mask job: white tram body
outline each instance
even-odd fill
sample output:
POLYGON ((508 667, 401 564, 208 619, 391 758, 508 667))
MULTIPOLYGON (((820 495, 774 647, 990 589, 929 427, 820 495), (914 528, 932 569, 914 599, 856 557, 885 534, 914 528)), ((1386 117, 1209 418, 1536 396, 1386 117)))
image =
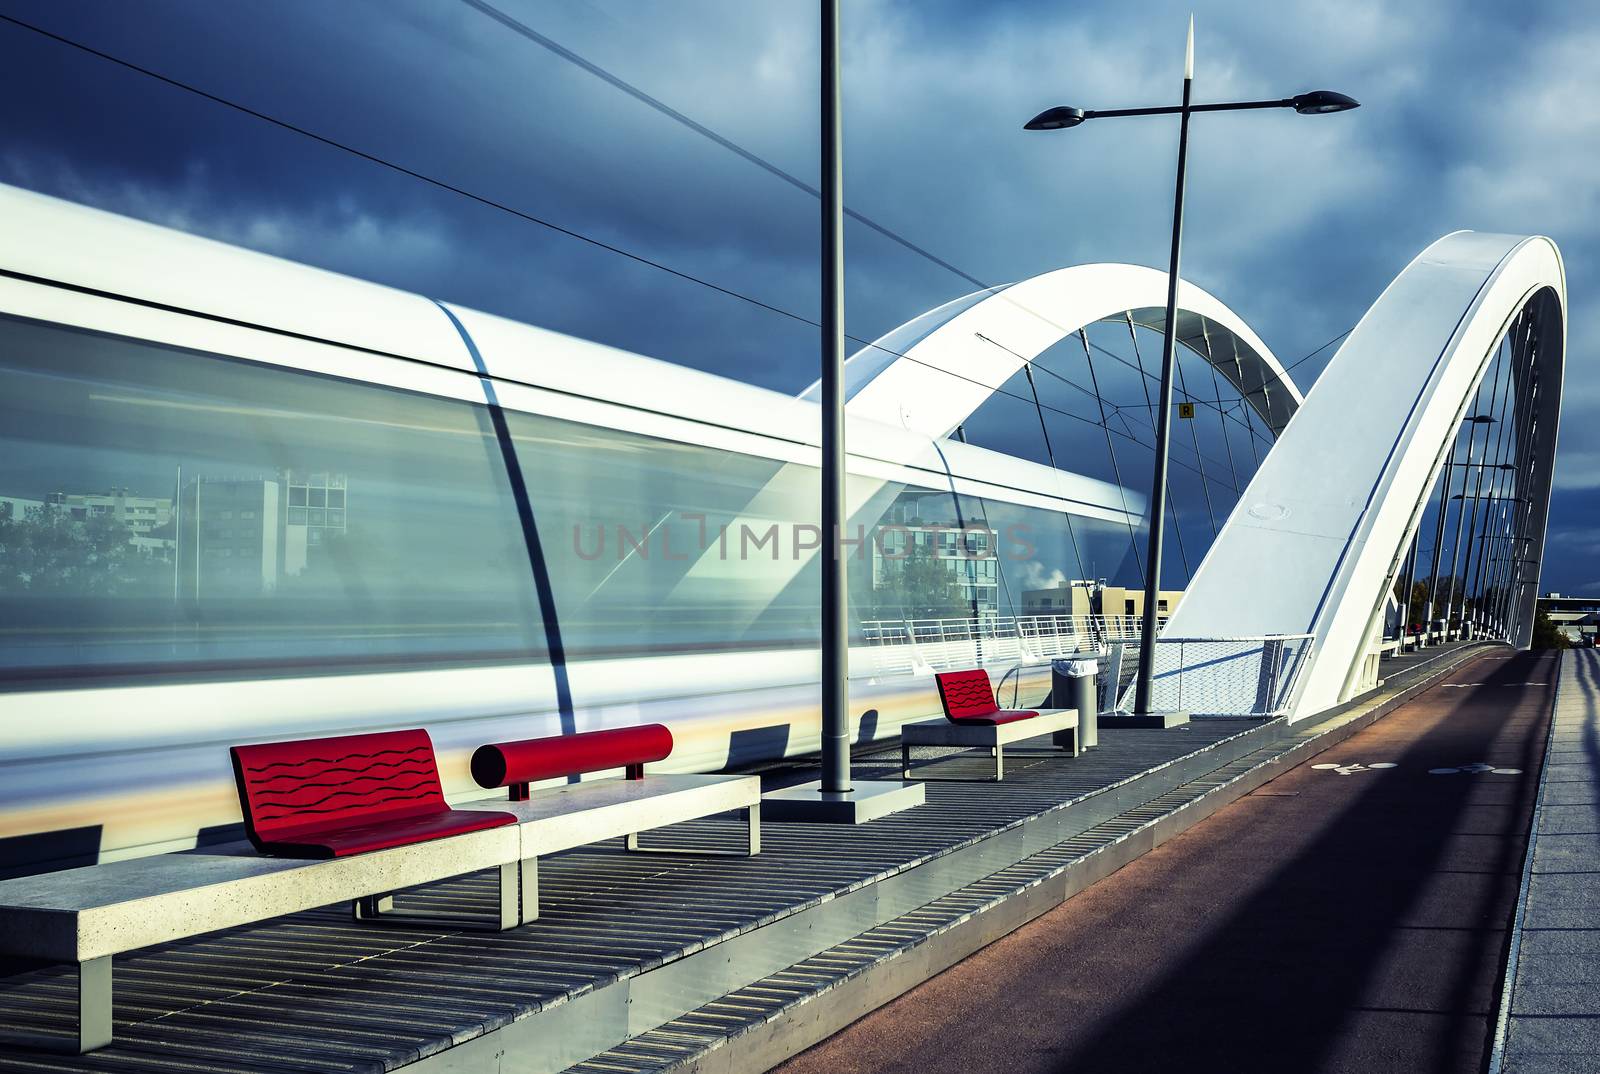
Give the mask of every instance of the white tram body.
MULTIPOLYGON (((817 493, 819 413, 813 402, 10 187, 0 190, 0 506, 0 870, 16 871, 186 847, 239 821, 226 747, 248 741, 424 726, 434 738, 449 794, 473 797, 466 758, 482 742, 659 720, 674 731, 673 770, 711 770, 818 748, 817 493)), ((853 714, 861 741, 891 737, 902 722, 938 711, 927 663, 897 662, 861 634, 862 621, 895 618, 894 543, 969 541, 957 594, 1018 613, 1020 587, 1061 576, 1049 565, 1064 514, 1107 564, 1120 561, 1144 499, 1116 486, 962 443, 853 418, 848 428, 851 520, 865 541, 851 552, 853 714), (959 525, 989 532, 988 538, 943 535, 959 525)), ((1019 646, 954 641, 965 657, 1002 669, 1019 661, 1019 646)))

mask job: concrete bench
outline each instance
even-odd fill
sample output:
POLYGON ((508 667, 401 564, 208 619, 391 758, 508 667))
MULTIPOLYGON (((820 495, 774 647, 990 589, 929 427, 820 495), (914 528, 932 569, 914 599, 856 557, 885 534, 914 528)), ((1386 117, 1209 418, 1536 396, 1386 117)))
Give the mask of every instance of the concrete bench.
POLYGON ((938 719, 904 725, 901 729, 901 758, 903 778, 912 778, 910 751, 915 746, 927 746, 990 749, 994 760, 994 781, 1004 779, 1004 746, 1051 734, 1053 746, 1069 751, 1072 756, 1078 756, 1078 712, 1074 709, 1060 710, 1040 710, 1028 718, 992 724, 938 719))
MULTIPOLYGON (((0 881, 0 953, 77 965, 77 1031, 65 1049, 83 1054, 112 1042, 112 959, 117 955, 349 900, 357 920, 471 922, 453 915, 394 914, 395 891, 483 870, 498 869, 498 898, 492 928, 507 929, 537 917, 537 858, 617 836, 632 850, 673 850, 639 846, 638 833, 743 807, 748 817, 748 854, 759 851, 759 777, 642 774, 643 762, 670 753, 671 739, 664 726, 526 742, 510 770, 513 801, 451 809, 442 798, 430 740, 423 730, 235 747, 232 758, 251 845, 153 856, 0 881), (633 778, 601 780, 528 793, 527 781, 623 766, 633 778)), ((24 1039, 7 1033, 2 1043, 25 1043, 61 1050, 61 1038, 24 1039)))
POLYGON ((538 919, 537 859, 560 851, 621 837, 629 852, 754 855, 760 852, 760 781, 759 776, 644 774, 644 764, 667 758, 673 746, 669 729, 659 724, 642 726, 488 745, 475 752, 472 762, 473 777, 483 787, 508 787, 510 801, 495 803, 492 808, 516 816, 520 840, 521 921, 538 919), (746 844, 741 850, 644 846, 638 837, 646 831, 734 810, 745 812, 746 844), (529 784, 557 777, 622 768, 625 776, 572 784, 529 792, 529 784))
POLYGON ((902 778, 910 778, 910 751, 913 746, 936 746, 990 749, 995 760, 995 781, 1003 780, 1003 746, 1051 733, 1055 746, 1069 749, 1074 757, 1080 753, 1077 710, 1008 710, 998 707, 988 673, 981 668, 936 674, 935 681, 946 718, 905 725, 901 730, 902 778))
MULTIPOLYGON (((515 925, 519 915, 516 863, 520 852, 518 828, 505 824, 447 838, 322 860, 264 857, 245 851, 236 854, 191 852, 153 856, 0 881, 0 953, 77 964, 79 1029, 68 1049, 86 1053, 112 1041, 112 956, 348 900, 357 900, 480 870, 499 868, 499 927, 515 925)), ((60 1040, 36 1040, 31 1043, 60 1049, 60 1040)))
POLYGON ((431 740, 421 729, 233 747, 231 754, 246 832, 257 854, 189 853, 162 855, 0 881, 0 952, 77 964, 78 1028, 75 1047, 80 1054, 109 1044, 112 1038, 112 959, 115 955, 348 900, 358 921, 374 918, 398 889, 498 867, 497 929, 510 928, 520 921, 517 863, 521 845, 515 817, 504 811, 450 809, 443 796, 431 740))

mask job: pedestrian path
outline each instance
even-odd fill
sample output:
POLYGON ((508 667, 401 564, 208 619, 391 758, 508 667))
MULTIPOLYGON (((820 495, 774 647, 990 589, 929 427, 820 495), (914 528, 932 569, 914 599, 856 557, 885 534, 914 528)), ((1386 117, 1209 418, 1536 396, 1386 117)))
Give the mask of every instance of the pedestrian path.
POLYGON ((1499 1030, 1491 1071, 1495 1074, 1600 1071, 1600 651, 1589 649, 1563 652, 1551 732, 1511 947, 1499 1030))
POLYGON ((1375 1072, 1480 1073, 1490 1050, 1501 971, 1514 911, 1550 711, 1556 655, 1500 651, 1454 669, 1384 718, 1299 764, 1036 919, 779 1068, 778 1074, 906 1074, 935 1069, 1012 1074, 1192 1070, 1255 1074, 1371 1074, 1375 1072))

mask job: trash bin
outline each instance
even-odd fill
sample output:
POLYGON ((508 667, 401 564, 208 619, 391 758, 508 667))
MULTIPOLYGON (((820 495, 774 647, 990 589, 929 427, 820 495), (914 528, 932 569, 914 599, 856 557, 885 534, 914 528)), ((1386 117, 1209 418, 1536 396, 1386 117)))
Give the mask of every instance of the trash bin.
POLYGON ((1096 747, 1098 738, 1097 689, 1098 661, 1094 659, 1060 659, 1052 661, 1052 706, 1058 708, 1076 708, 1079 714, 1078 743, 1080 751, 1096 747))

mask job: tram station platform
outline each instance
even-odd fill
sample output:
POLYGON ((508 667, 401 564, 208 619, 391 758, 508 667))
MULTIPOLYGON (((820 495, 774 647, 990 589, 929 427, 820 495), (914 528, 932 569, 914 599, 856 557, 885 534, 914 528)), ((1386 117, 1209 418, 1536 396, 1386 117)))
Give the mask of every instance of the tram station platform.
POLYGON ((1600 1070, 1600 651, 1581 649, 1562 652, 1551 731, 1538 794, 1504 979, 1504 992, 1490 1066, 1491 1074, 1530 1074, 1600 1070))
MULTIPOLYGON (((1497 647, 1465 642, 1386 663, 1382 688, 1340 709, 1289 728, 1280 721, 1197 720, 1183 728, 1103 730, 1099 748, 1079 758, 1043 751, 1011 757, 1006 782, 930 782, 926 806, 857 827, 789 822, 766 824, 757 858, 629 855, 619 845, 572 850, 542 864, 540 920, 507 932, 357 924, 342 905, 142 951, 118 961, 114 1045, 81 1057, 0 1045, 0 1072, 299 1071, 554 1071, 764 1070, 1044 912, 1284 771, 1362 729, 1462 662, 1497 647)), ((73 983, 65 968, 37 966, 0 978, 0 1026, 66 1037, 75 1015, 73 983)), ((397 909, 493 913, 495 880, 486 874, 429 886, 401 896, 397 909)), ((659 843, 735 845, 745 837, 741 821, 733 818, 696 822, 655 836, 659 843)), ((901 761, 897 749, 858 758, 858 778, 892 777, 901 761)), ((795 761, 762 772, 768 789, 815 778, 814 768, 795 761)), ((987 770, 990 758, 971 755, 937 761, 936 768, 987 770)))

